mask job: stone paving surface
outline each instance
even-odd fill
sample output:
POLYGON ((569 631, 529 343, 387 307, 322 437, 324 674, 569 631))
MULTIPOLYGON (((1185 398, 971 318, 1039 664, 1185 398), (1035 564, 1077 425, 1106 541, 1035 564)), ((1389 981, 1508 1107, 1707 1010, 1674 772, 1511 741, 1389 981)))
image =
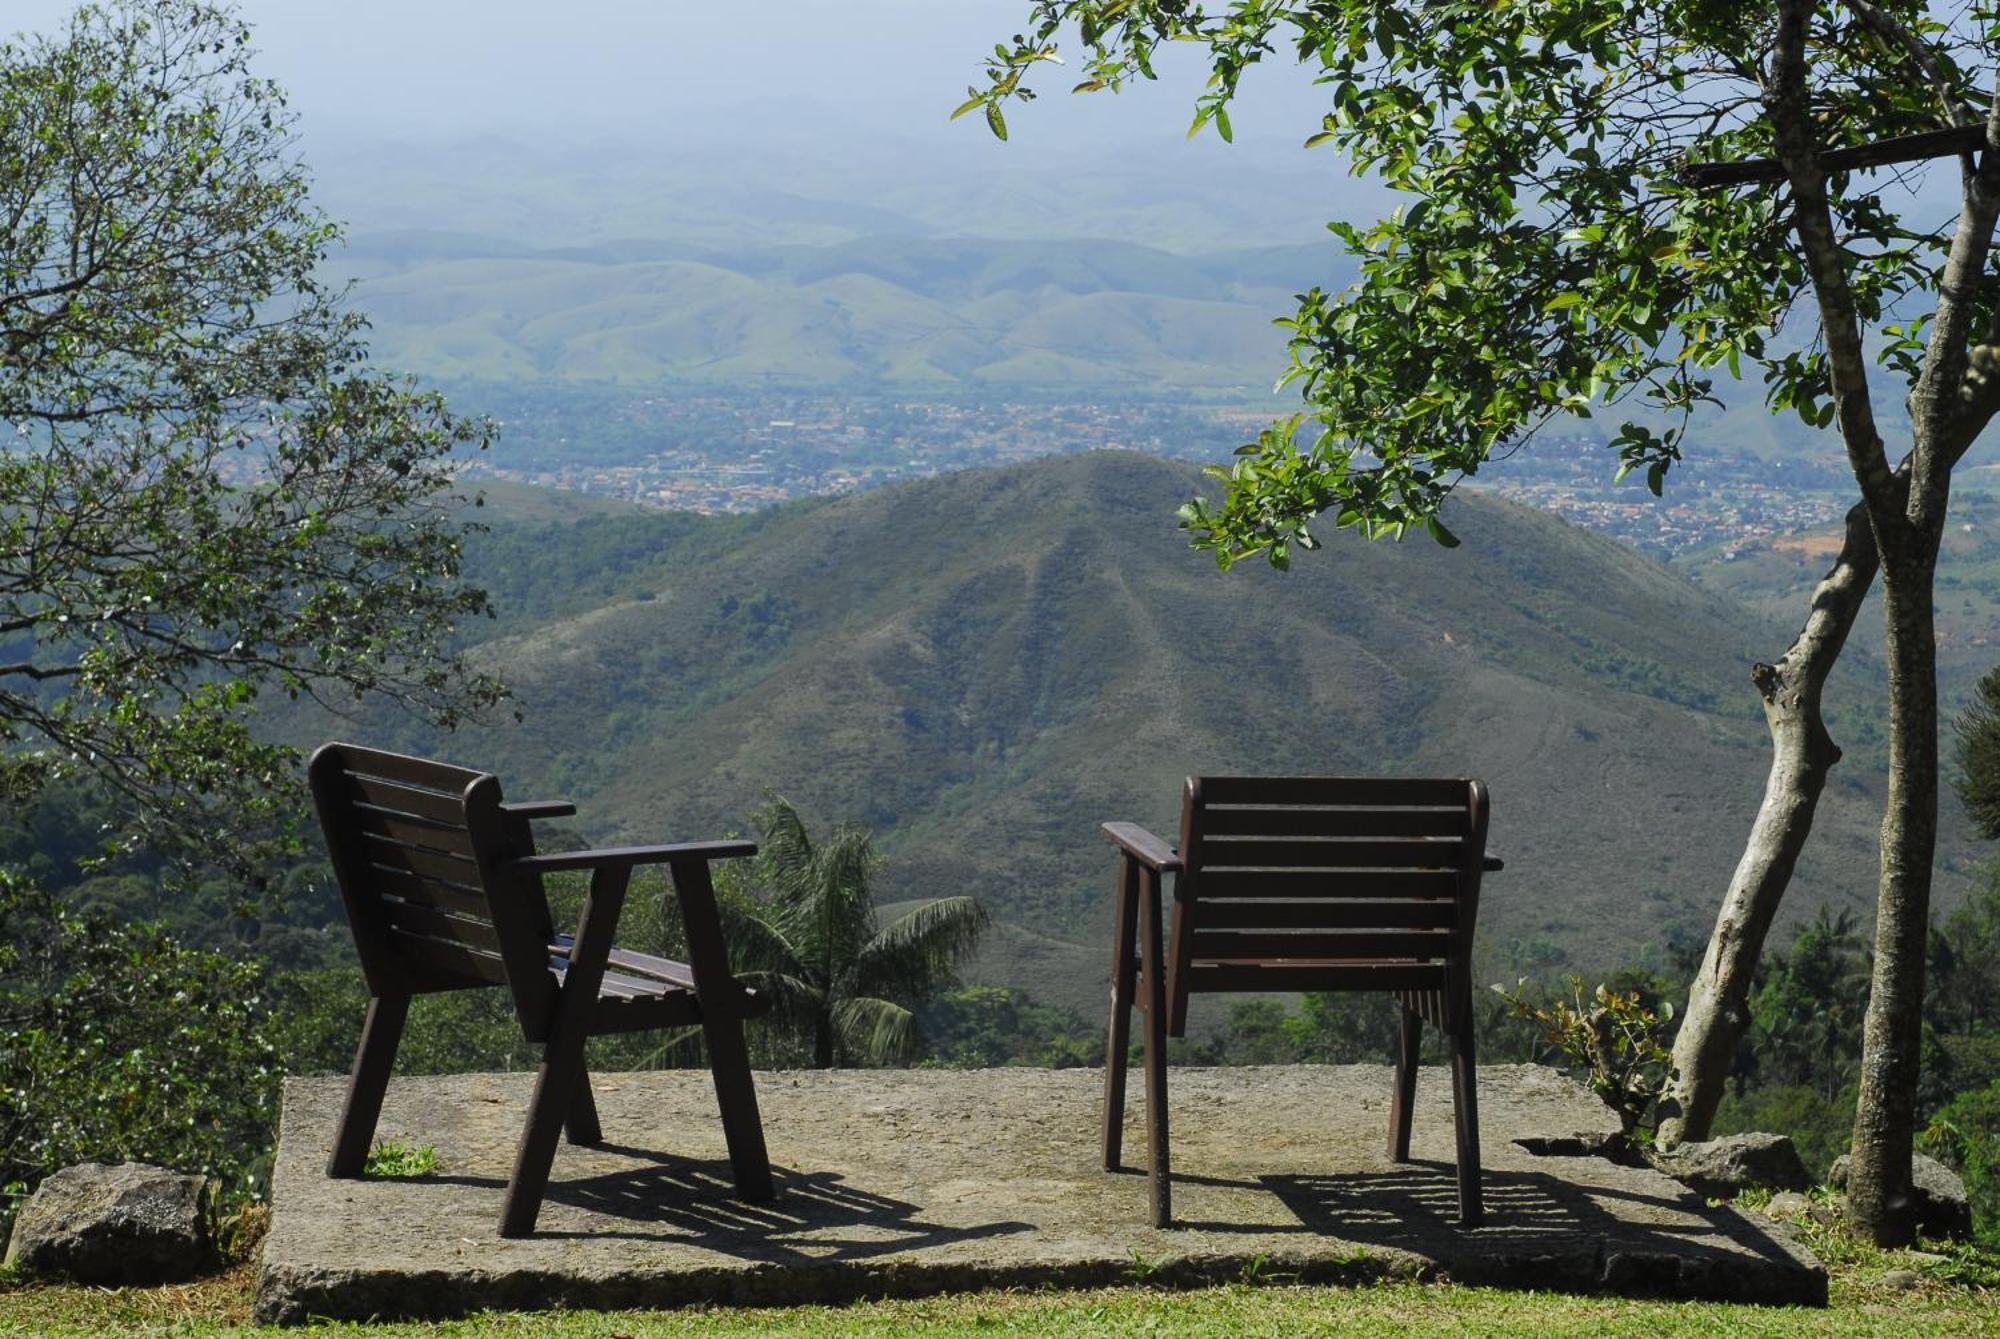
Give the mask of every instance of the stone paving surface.
MULTIPOLYGON (((435 1145, 441 1170, 419 1181, 332 1181, 322 1175, 345 1081, 288 1080, 257 1313, 269 1321, 454 1316, 485 1309, 622 1308, 841 1301, 988 1288, 1228 1281, 1357 1281, 1389 1275, 1512 1286, 1771 1303, 1825 1304, 1825 1270, 1777 1224, 1704 1201, 1656 1172, 1589 1158, 1532 1156, 1515 1139, 1606 1127, 1605 1109, 1581 1087, 1540 1066, 1490 1066, 1479 1071, 1487 1222, 1471 1232, 1456 1227, 1448 1077, 1442 1069, 1422 1072, 1410 1165, 1385 1158, 1389 1070, 1378 1065, 1173 1070, 1170 1093, 1176 1227, 1149 1226, 1144 1175, 1097 1167, 1099 1070, 760 1072, 756 1083, 780 1192, 762 1207, 732 1201, 720 1129, 704 1070, 593 1075, 606 1145, 560 1149, 536 1237, 499 1239, 500 1203, 533 1078, 522 1073, 398 1079, 391 1085, 377 1137, 435 1145)), ((1135 1090, 1126 1127, 1127 1163, 1143 1166, 1142 1108, 1135 1090)))

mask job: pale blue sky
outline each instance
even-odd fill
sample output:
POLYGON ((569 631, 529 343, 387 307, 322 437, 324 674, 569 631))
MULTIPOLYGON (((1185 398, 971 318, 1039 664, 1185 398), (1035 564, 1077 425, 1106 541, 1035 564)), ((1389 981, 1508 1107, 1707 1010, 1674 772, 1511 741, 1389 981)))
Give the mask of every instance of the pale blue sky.
MULTIPOLYGON (((261 70, 290 88, 309 134, 336 130, 453 135, 486 130, 597 134, 639 131, 668 118, 746 108, 776 134, 812 135, 812 124, 788 124, 781 105, 802 102, 842 107, 859 123, 916 133, 939 130, 994 42, 1020 29, 1028 13, 1025 0, 766 0, 698 5, 681 0, 243 0, 238 8, 256 27, 261 70)), ((1063 69, 1049 72, 1044 101, 1015 118, 1017 140, 1080 136, 1175 141, 1185 126, 1201 78, 1190 64, 1184 76, 1122 97, 1069 98, 1063 69)), ((1241 144, 1294 146, 1314 129, 1309 87, 1289 68, 1260 81, 1235 121, 1241 144)), ((68 0, 7 0, 0 26, 8 31, 52 27, 74 8, 68 0)))

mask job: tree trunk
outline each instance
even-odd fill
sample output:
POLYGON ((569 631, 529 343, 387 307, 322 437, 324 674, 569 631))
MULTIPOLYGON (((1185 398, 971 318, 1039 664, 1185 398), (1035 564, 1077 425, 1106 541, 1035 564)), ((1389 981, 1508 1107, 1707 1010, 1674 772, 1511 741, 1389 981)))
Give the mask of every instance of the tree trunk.
POLYGON ((1833 566, 1815 587, 1806 621, 1791 647, 1775 665, 1757 665, 1751 674, 1762 700, 1774 752, 1762 802, 1718 915, 1701 968, 1693 982, 1673 1051, 1673 1078, 1660 1103, 1658 1140, 1664 1147, 1707 1138, 1741 1040, 1749 1024, 1748 997, 1765 938, 1810 831, 1827 773, 1842 755, 1823 726, 1821 691, 1861 608, 1878 568, 1877 546, 1863 505, 1849 511, 1843 543, 1833 566))
POLYGON ((1890 710, 1888 793, 1883 826, 1873 979, 1865 1021, 1859 1094, 1847 1186, 1851 1223, 1860 1232, 1884 1247, 1908 1244, 1915 1232, 1911 1161, 1921 1046, 1922 1009, 1936 823, 1938 760, 1933 593, 1940 524, 1877 538, 1881 542, 1888 639, 1890 710))
POLYGON ((822 1013, 815 1018, 814 1033, 814 1068, 829 1069, 835 1066, 835 1042, 833 1025, 829 1015, 822 1013))

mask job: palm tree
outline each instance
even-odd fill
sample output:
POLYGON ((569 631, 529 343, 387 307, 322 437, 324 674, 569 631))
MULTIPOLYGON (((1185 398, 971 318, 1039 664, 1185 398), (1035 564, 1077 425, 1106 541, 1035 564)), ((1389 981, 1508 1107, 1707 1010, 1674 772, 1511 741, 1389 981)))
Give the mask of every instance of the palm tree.
POLYGON ((909 1062, 921 1051, 914 1010, 951 980, 958 962, 971 950, 990 919, 976 899, 960 896, 924 902, 885 927, 878 927, 870 880, 880 865, 869 830, 845 824, 815 843, 795 808, 781 797, 769 796, 756 818, 762 840, 758 870, 768 895, 737 908, 730 931, 742 978, 773 996, 775 1020, 809 1043, 815 1068, 909 1062))

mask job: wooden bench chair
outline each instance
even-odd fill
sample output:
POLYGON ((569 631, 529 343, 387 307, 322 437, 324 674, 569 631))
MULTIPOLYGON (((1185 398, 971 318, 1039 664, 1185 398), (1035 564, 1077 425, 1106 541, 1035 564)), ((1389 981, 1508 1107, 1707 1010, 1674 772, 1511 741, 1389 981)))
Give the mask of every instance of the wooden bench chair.
POLYGON ((716 909, 708 862, 755 854, 752 842, 732 841, 536 854, 529 821, 574 814, 569 802, 505 804, 497 777, 454 765, 332 742, 312 755, 308 777, 371 997, 327 1174, 356 1177, 363 1171, 412 996, 504 984, 510 990, 523 1035, 544 1051, 500 1220, 502 1237, 533 1232, 562 1127, 576 1145, 603 1140, 585 1065, 585 1043, 590 1036, 698 1024, 706 1042, 737 1193, 747 1200, 770 1199, 772 1181, 741 1024, 767 1003, 731 977, 716 909), (634 866, 667 863, 681 909, 691 960, 685 964, 613 947, 613 937, 634 866), (590 870, 589 890, 574 935, 557 934, 542 883, 544 873, 590 870))
POLYGON ((1429 1021, 1449 1038, 1454 1093, 1460 1221, 1473 1226, 1482 1216, 1469 964, 1481 875, 1502 865, 1485 853, 1488 794, 1480 781, 1308 777, 1196 777, 1186 781, 1178 852, 1136 823, 1106 823, 1102 830, 1119 848, 1114 962, 1103 1110, 1103 1161, 1107 1171, 1120 1168, 1131 1009, 1142 1010, 1151 1205, 1154 1225, 1171 1223, 1165 1038, 1185 1035, 1188 998, 1196 992, 1388 991, 1402 1003, 1388 1137, 1390 1158, 1407 1162, 1421 1022, 1429 1021), (1175 874, 1171 930, 1162 941, 1161 877, 1175 874))

